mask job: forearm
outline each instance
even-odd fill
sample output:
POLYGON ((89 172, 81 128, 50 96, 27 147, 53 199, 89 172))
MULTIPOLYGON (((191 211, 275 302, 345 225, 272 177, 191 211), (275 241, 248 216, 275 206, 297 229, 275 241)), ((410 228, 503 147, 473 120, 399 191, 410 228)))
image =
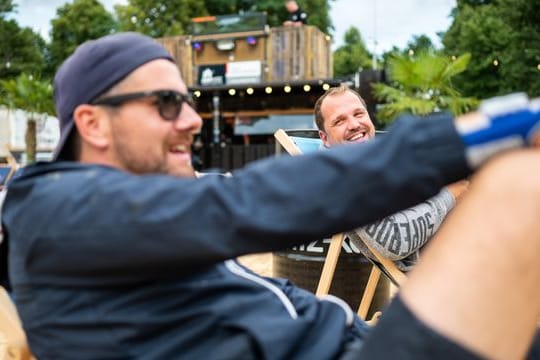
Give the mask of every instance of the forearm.
POLYGON ((420 249, 433 235, 437 230, 443 221, 445 217, 454 206, 454 199, 448 190, 443 189, 440 193, 427 201, 405 210, 399 212, 361 228, 355 230, 358 237, 368 244, 386 258, 394 261, 402 259, 412 254, 420 249))

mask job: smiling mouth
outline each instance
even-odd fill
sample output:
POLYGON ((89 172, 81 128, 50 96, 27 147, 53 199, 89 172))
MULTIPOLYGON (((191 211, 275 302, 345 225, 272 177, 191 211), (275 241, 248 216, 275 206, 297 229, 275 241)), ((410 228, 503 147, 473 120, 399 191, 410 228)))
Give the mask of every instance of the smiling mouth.
POLYGON ((172 153, 188 153, 190 149, 190 147, 186 145, 180 144, 176 145, 175 145, 169 148, 169 151, 172 153))
POLYGON ((354 142, 364 141, 367 140, 367 132, 363 131, 365 132, 361 132, 357 133, 351 137, 348 138, 347 141, 354 142))

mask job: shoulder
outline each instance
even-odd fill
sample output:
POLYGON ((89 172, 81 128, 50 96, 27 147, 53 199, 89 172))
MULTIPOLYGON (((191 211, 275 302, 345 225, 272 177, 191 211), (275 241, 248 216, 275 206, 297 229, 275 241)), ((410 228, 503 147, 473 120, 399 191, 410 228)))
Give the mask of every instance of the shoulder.
POLYGON ((307 18, 307 12, 301 8, 299 8, 296 13, 301 19, 303 19, 307 18))
POLYGON ((127 176, 127 174, 117 169, 98 165, 84 164, 73 162, 60 162, 58 163, 41 163, 26 167, 22 174, 9 185, 6 206, 11 198, 18 201, 25 200, 38 204, 46 200, 51 201, 68 197, 78 197, 106 183, 117 183, 120 176, 127 176))

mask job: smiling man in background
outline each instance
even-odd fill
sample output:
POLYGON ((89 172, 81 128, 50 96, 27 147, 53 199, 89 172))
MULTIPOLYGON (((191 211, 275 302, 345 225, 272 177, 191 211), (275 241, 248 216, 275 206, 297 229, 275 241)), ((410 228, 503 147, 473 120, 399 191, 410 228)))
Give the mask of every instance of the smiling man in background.
MULTIPOLYGON (((411 208, 398 212, 364 227, 345 233, 361 252, 372 259, 376 259, 364 242, 377 251, 383 256, 395 262, 402 271, 410 271, 417 262, 420 255, 420 250, 434 234, 455 204, 456 199, 460 196, 468 184, 464 181, 453 184, 442 190, 434 197, 411 208)), ((319 131, 319 135, 326 148, 346 144, 367 142, 375 138, 375 128, 367 110, 366 101, 355 91, 343 85, 327 90, 317 101, 314 109, 315 121, 319 131)))

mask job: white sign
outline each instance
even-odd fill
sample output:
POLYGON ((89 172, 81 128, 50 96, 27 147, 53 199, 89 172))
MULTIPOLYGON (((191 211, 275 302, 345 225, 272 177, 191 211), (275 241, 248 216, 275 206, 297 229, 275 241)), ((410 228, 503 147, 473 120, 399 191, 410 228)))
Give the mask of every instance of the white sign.
POLYGON ((231 62, 227 63, 226 68, 226 84, 257 83, 261 81, 262 68, 261 61, 256 60, 254 61, 247 61, 231 62))

